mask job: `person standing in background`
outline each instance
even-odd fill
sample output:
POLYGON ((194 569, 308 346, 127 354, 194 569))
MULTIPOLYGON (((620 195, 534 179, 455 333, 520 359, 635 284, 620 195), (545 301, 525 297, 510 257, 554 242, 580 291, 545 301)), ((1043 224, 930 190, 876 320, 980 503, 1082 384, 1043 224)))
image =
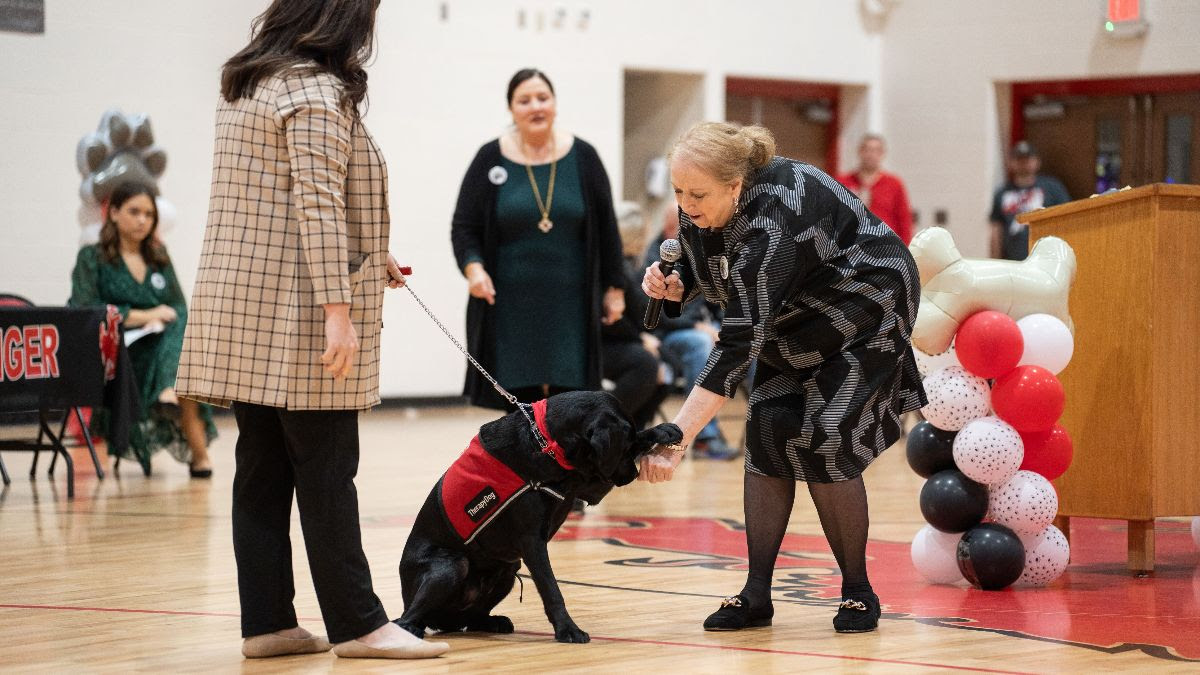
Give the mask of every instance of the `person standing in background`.
MULTIPOLYGON (((514 128, 481 147, 464 175, 452 221, 451 238, 458 268, 468 282, 467 349, 507 390, 525 403, 569 390, 601 389, 601 326, 616 322, 624 313, 622 254, 608 176, 596 151, 589 143, 556 126, 557 101, 551 80, 540 70, 529 68, 518 71, 509 81, 506 97, 514 128)), ((475 368, 467 367, 464 393, 474 405, 505 410, 511 406, 475 368)))
POLYGON ((251 43, 224 64, 217 113, 210 209, 176 387, 180 396, 232 407, 238 428, 232 514, 244 655, 251 658, 329 651, 340 657, 421 658, 444 654, 449 645, 419 639, 390 622, 372 587, 370 569, 362 549, 355 478, 359 461, 358 413, 378 404, 379 346, 384 285, 399 287, 405 281, 388 250, 389 224, 386 163, 361 118, 379 0, 276 0, 255 21, 251 43), (329 640, 298 627, 289 532, 294 492, 315 590, 329 640))
POLYGON ((859 165, 853 172, 839 176, 838 181, 856 194, 862 202, 897 234, 907 246, 913 237, 913 224, 912 213, 905 186, 898 176, 884 171, 882 167, 887 148, 885 140, 881 135, 870 133, 863 136, 858 148, 859 165))
POLYGON ((1018 141, 1010 150, 1007 163, 1010 179, 994 193, 990 215, 991 228, 990 257, 1018 261, 1023 260, 1028 256, 1029 240, 1028 226, 1014 220, 1019 214, 1038 209, 1065 203, 1071 200, 1065 186, 1056 178, 1040 174, 1040 158, 1034 146, 1027 141, 1018 141))

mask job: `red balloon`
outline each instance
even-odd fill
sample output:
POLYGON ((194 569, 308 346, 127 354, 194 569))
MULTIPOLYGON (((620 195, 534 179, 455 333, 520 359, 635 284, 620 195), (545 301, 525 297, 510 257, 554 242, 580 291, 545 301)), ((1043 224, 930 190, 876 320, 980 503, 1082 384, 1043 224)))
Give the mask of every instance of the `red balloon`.
POLYGON ((1023 336, 1016 322, 1006 314, 996 311, 981 311, 970 316, 960 325, 955 338, 955 347, 958 358, 964 368, 974 375, 989 379, 998 377, 1007 373, 1017 366, 1022 356, 1024 348, 1023 336))
POLYGON ((1050 430, 1037 432, 1019 432, 1023 442, 1023 447, 1026 454, 1039 452, 1045 445, 1048 440, 1053 429, 1050 430))
POLYGON ((1049 431, 1061 416, 1065 403, 1065 394, 1061 383, 1053 373, 1038 366, 1027 365, 1019 367, 996 379, 992 389, 992 407, 998 417, 1007 422, 1020 432, 1036 432, 1049 431))
POLYGON ((1049 480, 1053 480, 1064 474, 1073 459, 1073 444, 1067 431, 1059 424, 1055 424, 1049 432, 1021 433, 1022 437, 1026 442, 1024 459, 1019 469, 1033 471, 1040 474, 1049 480))

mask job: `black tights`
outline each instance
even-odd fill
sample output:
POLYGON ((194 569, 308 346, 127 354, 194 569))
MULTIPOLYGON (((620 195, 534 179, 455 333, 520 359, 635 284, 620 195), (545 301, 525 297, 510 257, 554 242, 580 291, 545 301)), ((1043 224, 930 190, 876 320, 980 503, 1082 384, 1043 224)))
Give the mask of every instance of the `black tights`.
MULTIPOLYGON (((753 609, 770 605, 774 565, 786 530, 795 498, 796 482, 791 479, 769 477, 746 472, 744 483, 744 503, 749 561, 748 579, 742 592, 753 609)), ((866 567, 866 547, 869 519, 865 487, 861 476, 852 480, 830 483, 807 483, 828 543, 842 572, 842 596, 854 596, 870 590, 866 567)))

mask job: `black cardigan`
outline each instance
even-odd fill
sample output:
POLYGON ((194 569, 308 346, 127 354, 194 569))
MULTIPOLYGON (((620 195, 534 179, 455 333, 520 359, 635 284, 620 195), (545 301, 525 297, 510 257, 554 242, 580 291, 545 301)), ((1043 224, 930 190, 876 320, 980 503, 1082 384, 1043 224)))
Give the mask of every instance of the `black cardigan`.
MULTIPOLYGON (((622 253, 608 176, 596 151, 589 143, 577 137, 574 141, 579 163, 581 185, 585 208, 585 247, 588 272, 586 281, 590 304, 587 346, 587 387, 599 390, 601 381, 600 321, 604 288, 623 287, 622 253)), ((468 168, 463 180, 452 221, 451 240, 460 273, 469 262, 480 261, 489 275, 494 271, 498 240, 495 209, 499 187, 489 177, 489 172, 502 164, 499 140, 495 139, 482 146, 468 168)), ((482 299, 470 297, 467 309, 467 346, 471 354, 490 372, 495 364, 494 317, 490 306, 482 299)), ((474 405, 507 410, 509 404, 472 366, 468 365, 463 392, 474 405)), ((536 316, 529 319, 536 321, 544 319, 536 316)))

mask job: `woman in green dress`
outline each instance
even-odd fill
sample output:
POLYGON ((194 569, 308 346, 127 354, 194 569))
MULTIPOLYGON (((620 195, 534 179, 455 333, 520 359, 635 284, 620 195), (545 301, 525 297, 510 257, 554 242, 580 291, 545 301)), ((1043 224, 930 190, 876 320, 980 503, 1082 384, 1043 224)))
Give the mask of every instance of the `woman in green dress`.
MULTIPOLYGON (((186 301, 164 246, 156 238, 158 215, 152 187, 133 181, 119 184, 112 193, 98 244, 80 249, 72 276, 71 306, 115 305, 119 310, 125 330, 148 328, 152 331, 129 345, 128 351, 140 390, 141 416, 131 430, 127 457, 136 459, 148 474, 152 453, 165 448, 175 459, 188 464, 192 478, 209 478, 213 473, 207 445, 217 435, 209 406, 176 396, 174 388, 187 314, 186 301)), ((102 435, 107 429, 107 414, 99 410, 94 424, 102 435)))
MULTIPOLYGON (((624 312, 624 278, 622 253, 608 176, 596 150, 589 143, 555 125, 557 100, 548 76, 535 68, 517 71, 508 84, 507 99, 513 130, 481 146, 464 177, 453 218, 451 236, 458 267, 470 285, 467 318, 467 349, 502 385, 524 403, 564 391, 601 389, 601 327, 619 320, 624 312)), ((508 402, 473 368, 468 367, 464 392, 475 405, 509 410, 508 402)))

